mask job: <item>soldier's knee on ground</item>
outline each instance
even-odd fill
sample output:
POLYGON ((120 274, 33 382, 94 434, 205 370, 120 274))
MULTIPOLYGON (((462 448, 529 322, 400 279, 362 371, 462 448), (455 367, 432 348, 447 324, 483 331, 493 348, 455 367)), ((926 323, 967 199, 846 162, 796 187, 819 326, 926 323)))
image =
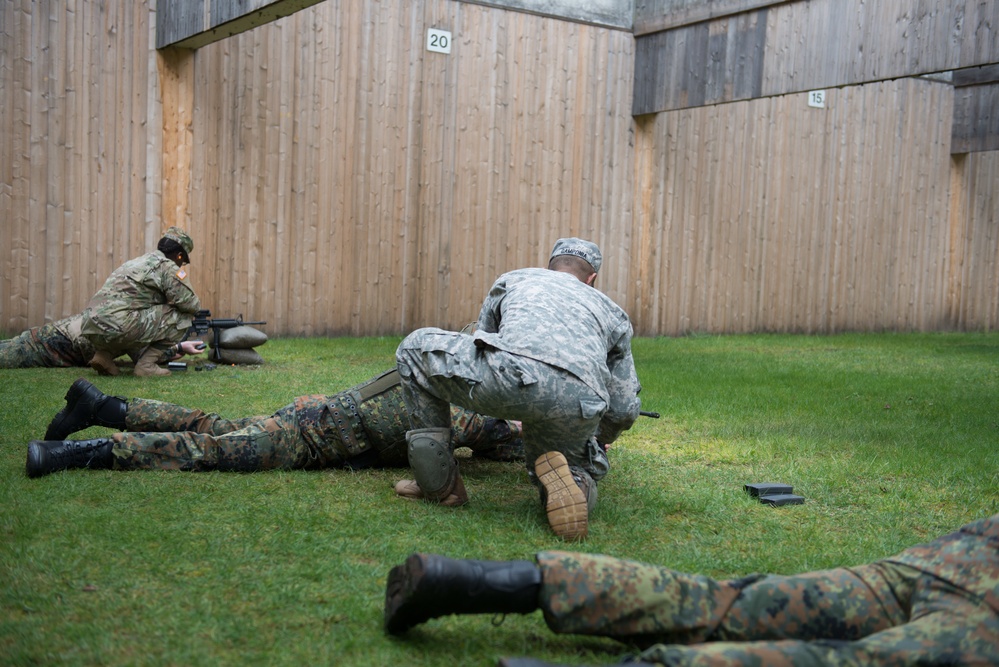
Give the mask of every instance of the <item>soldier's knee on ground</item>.
POLYGON ((454 457, 450 440, 450 428, 427 428, 408 431, 406 435, 408 455, 408 460, 416 481, 422 491, 429 500, 441 500, 446 499, 458 482, 458 464, 454 457))

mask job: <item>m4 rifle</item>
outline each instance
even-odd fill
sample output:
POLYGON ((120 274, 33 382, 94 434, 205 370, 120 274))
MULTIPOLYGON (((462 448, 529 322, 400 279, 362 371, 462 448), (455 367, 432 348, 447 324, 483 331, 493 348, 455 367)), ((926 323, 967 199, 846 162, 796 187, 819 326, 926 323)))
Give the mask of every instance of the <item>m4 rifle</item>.
POLYGON ((193 336, 198 337, 205 336, 210 330, 212 334, 212 348, 211 357, 213 361, 221 361, 221 355, 220 334, 222 330, 229 329, 245 325, 259 325, 266 324, 266 321, 245 321, 242 314, 237 315, 236 318, 212 318, 210 310, 204 309, 197 312, 185 338, 193 336))

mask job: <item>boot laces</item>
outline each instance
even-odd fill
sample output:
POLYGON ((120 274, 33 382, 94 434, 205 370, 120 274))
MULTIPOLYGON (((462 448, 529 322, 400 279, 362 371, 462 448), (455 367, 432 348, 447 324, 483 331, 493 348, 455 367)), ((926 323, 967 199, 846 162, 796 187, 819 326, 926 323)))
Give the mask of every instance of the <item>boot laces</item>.
POLYGON ((73 459, 86 460, 85 466, 89 466, 94 459, 97 451, 101 445, 87 444, 89 445, 80 445, 75 443, 70 445, 65 445, 54 452, 49 453, 55 460, 73 459))

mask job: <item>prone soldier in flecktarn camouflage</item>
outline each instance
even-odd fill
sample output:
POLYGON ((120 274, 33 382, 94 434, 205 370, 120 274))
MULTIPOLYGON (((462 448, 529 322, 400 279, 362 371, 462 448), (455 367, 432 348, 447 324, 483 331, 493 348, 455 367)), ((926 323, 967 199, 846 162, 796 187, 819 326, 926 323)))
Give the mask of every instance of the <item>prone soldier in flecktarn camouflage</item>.
MULTIPOLYGON (((67 468, 118 469, 148 469, 202 471, 216 470, 249 472, 276 469, 363 468, 407 465, 405 434, 409 424, 397 373, 394 369, 338 394, 301 396, 272 415, 231 420, 197 410, 149 399, 125 399, 104 394, 83 378, 73 383, 66 395, 66 406, 53 418, 42 441, 32 441, 28 446, 26 472, 32 478, 67 468), (72 434, 94 425, 122 430, 108 437, 85 440, 65 440, 72 434)), ((455 407, 451 427, 456 444, 470 448, 475 456, 508 461, 523 459, 520 423, 487 418, 455 407)))
MULTIPOLYGON (((553 632, 610 637, 646 650, 625 662, 630 665, 799 667, 803 666, 904 667, 915 665, 999 665, 999 515, 969 523, 957 531, 870 564, 787 576, 756 575, 724 581, 607 556, 553 551, 537 553, 534 561, 458 561, 436 555, 415 554, 388 574, 384 620, 388 633, 397 634, 433 618, 451 614, 493 614, 541 612, 553 632)), ((501 659, 501 667, 558 667, 535 659, 501 659)))
POLYGON ((82 315, 76 315, 52 323, 30 328, 14 338, 0 341, 0 367, 5 369, 45 367, 85 367, 94 354, 94 349, 88 340, 81 335, 82 315))
POLYGON ((158 366, 176 357, 179 351, 177 346, 184 337, 201 305, 183 266, 190 262, 189 254, 195 245, 187 233, 176 227, 170 227, 159 241, 157 250, 130 260, 112 272, 102 287, 91 299, 83 315, 82 334, 96 350, 88 364, 101 375, 119 375, 114 358, 129 350, 142 349, 134 367, 137 376, 168 376, 171 372, 158 366))
POLYGON ((494 282, 481 307, 476 330, 472 335, 433 328, 418 329, 405 338, 397 349, 396 358, 412 426, 407 436, 410 464, 415 480, 400 480, 395 491, 403 497, 423 497, 432 502, 456 496, 467 499, 446 427, 450 404, 524 423, 525 451, 529 476, 538 487, 551 529, 567 540, 583 539, 587 534, 589 515, 597 500, 597 482, 608 472, 609 464, 604 448, 633 424, 640 412, 639 385, 631 350, 632 325, 625 311, 593 286, 603 258, 595 243, 574 237, 556 241, 547 268, 528 268, 505 273, 494 282))
MULTIPOLYGON (((87 367, 90 360, 94 357, 95 351, 92 345, 81 333, 83 315, 80 314, 51 323, 31 328, 13 338, 0 341, 0 368, 7 369, 48 367, 52 368, 69 367, 87 367)), ((197 343, 192 341, 178 344, 176 355, 198 354, 197 343)), ((126 352, 137 359, 143 353, 140 349, 126 352)))

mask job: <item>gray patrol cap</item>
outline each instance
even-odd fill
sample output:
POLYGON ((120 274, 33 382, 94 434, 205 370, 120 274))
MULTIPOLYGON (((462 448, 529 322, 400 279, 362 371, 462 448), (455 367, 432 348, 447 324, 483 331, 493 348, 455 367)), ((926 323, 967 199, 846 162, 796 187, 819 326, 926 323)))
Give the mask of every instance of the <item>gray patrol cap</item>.
POLYGON ((562 238, 556 241, 549 260, 561 255, 571 255, 579 257, 589 263, 593 268, 594 272, 599 272, 602 261, 602 255, 597 245, 593 242, 578 238, 572 237, 568 238, 562 238))

